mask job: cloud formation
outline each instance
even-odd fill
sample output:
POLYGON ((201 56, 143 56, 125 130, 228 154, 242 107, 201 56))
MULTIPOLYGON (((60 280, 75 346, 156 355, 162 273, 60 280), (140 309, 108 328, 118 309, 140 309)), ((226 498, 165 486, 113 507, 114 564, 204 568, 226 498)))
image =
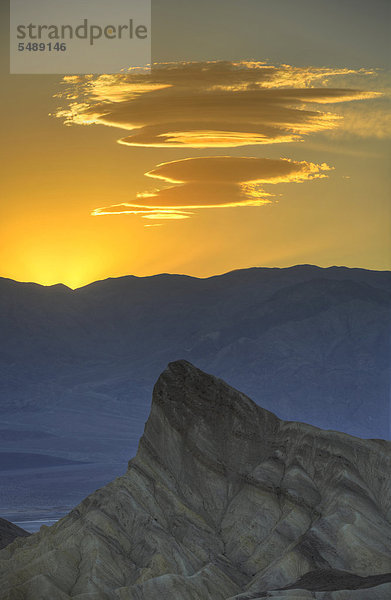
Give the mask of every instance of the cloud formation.
MULTIPOLYGON (((301 141, 312 132, 370 132, 360 109, 366 105, 360 101, 385 96, 373 88, 373 71, 362 69, 305 68, 286 65, 275 66, 260 62, 203 62, 155 64, 149 73, 134 68, 121 74, 92 76, 70 76, 64 78, 65 91, 59 95, 66 101, 67 106, 58 110, 57 116, 65 119, 66 124, 99 124, 124 130, 128 134, 118 140, 121 144, 146 147, 219 148, 301 141), (348 86, 350 79, 359 89, 348 86)), ((264 188, 271 184, 307 181, 327 176, 329 165, 281 159, 222 157, 211 156, 162 163, 145 175, 165 184, 155 190, 137 194, 135 201, 95 208, 93 216, 128 214, 159 221, 190 219, 198 209, 255 206, 270 203, 273 195, 264 188)))
POLYGON ((158 64, 153 66, 151 73, 144 73, 134 69, 126 73, 96 76, 65 76, 66 91, 61 96, 67 101, 67 107, 58 110, 57 116, 64 118, 67 124, 100 124, 126 130, 130 133, 118 141, 123 144, 132 146, 208 148, 213 147, 232 147, 283 142, 297 142, 310 133, 336 129, 339 125, 342 117, 328 111, 329 107, 341 103, 374 98, 380 95, 377 91, 337 87, 338 77, 344 81, 350 76, 368 77, 373 73, 365 70, 318 68, 299 68, 288 65, 273 66, 260 62, 217 62, 178 63, 158 64))
POLYGON ((149 177, 173 185, 150 192, 138 194, 136 203, 124 203, 97 208, 92 212, 93 216, 124 214, 137 215, 147 219, 185 219, 191 217, 196 209, 259 206, 270 202, 271 193, 265 191, 262 186, 279 183, 302 182, 325 177, 330 168, 326 163, 319 165, 305 161, 294 161, 286 159, 275 159, 224 156, 218 157, 189 158, 160 164, 154 169, 145 174, 149 177))

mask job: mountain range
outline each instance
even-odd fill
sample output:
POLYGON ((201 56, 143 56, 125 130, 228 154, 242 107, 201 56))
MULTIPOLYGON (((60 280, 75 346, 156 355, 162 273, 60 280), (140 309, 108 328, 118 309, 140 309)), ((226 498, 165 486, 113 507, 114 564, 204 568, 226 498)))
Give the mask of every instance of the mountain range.
POLYGON ((113 478, 134 454, 149 411, 153 383, 167 363, 181 357, 217 374, 283 419, 301 421, 363 437, 390 439, 390 359, 391 273, 339 267, 323 268, 304 265, 283 269, 252 268, 205 279, 166 274, 142 278, 130 276, 96 282, 74 291, 61 284, 49 287, 0 279, 0 482, 2 507, 73 505, 92 490, 113 478))

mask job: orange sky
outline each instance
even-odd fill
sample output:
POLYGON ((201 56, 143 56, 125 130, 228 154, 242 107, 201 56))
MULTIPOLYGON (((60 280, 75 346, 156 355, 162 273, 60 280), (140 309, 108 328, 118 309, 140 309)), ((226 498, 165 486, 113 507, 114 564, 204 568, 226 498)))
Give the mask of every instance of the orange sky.
POLYGON ((3 168, 0 234, 1 276, 47 284, 62 282, 74 288, 97 279, 127 274, 148 275, 163 272, 178 272, 202 277, 249 266, 285 266, 301 263, 389 269, 391 260, 389 155, 390 149, 389 75, 387 69, 373 70, 378 64, 352 64, 351 58, 336 64, 314 56, 317 64, 291 63, 288 48, 286 57, 260 64, 268 58, 263 47, 255 58, 243 51, 235 56, 197 56, 193 39, 188 65, 180 63, 169 53, 161 57, 172 65, 155 69, 149 81, 124 76, 62 83, 60 76, 5 76, 6 92, 2 98, 3 132, 2 164, 3 168), (87 108, 69 107, 71 101, 53 96, 71 87, 77 100, 86 102, 87 108), (72 126, 53 116, 61 105, 68 113, 72 126), (224 57, 225 62, 206 62, 224 57), (86 120, 95 124, 79 125, 86 120))

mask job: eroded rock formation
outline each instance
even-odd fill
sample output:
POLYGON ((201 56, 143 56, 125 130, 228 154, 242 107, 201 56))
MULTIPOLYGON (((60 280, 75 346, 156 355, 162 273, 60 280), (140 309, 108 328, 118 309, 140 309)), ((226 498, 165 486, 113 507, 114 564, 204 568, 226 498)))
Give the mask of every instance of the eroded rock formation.
POLYGON ((364 440, 294 422, 284 422, 220 380, 204 373, 185 361, 170 363, 155 386, 151 411, 136 457, 130 461, 127 473, 91 495, 61 521, 26 540, 17 540, 0 553, 0 600, 229 600, 261 599, 384 600, 391 598, 391 444, 380 440, 364 440))

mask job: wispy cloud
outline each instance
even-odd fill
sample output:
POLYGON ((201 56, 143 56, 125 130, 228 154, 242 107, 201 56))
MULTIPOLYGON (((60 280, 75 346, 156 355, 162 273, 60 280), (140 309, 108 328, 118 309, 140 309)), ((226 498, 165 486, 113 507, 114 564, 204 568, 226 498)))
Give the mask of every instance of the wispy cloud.
POLYGON ((164 220, 168 219, 173 220, 179 220, 189 218, 193 213, 180 210, 173 207, 148 207, 147 205, 126 203, 122 203, 94 209, 91 214, 92 216, 113 215, 122 215, 120 214, 137 215, 147 219, 155 219, 164 220))
POLYGON ((64 118, 67 124, 100 124, 129 131, 129 135, 121 138, 120 143, 133 146, 213 148, 301 141, 307 134, 335 129, 341 124, 342 116, 329 111, 329 107, 342 103, 375 98, 381 95, 378 91, 337 87, 338 78, 345 82, 347 78, 360 76, 361 80, 372 76, 373 72, 366 70, 319 68, 299 68, 288 65, 273 66, 260 62, 218 62, 172 63, 154 65, 150 74, 132 70, 124 74, 65 77, 66 91, 61 94, 68 105, 58 110, 57 116, 64 118))
POLYGON ((391 105, 390 98, 385 97, 380 101, 376 107, 372 107, 370 111, 363 105, 359 104, 355 105, 350 105, 339 108, 339 113, 342 118, 340 127, 336 130, 329 132, 332 137, 338 136, 351 137, 385 139, 391 138, 391 105))
POLYGON ((325 177, 330 168, 326 163, 320 165, 304 161, 293 161, 286 159, 274 159, 223 156, 225 157, 214 157, 191 158, 163 163, 147 173, 148 177, 160 180, 174 185, 153 191, 138 194, 136 203, 124 203, 97 208, 91 214, 95 216, 121 214, 137 215, 147 219, 186 219, 193 215, 195 210, 206 208, 221 208, 251 206, 260 206, 269 202, 273 194, 264 190, 264 185, 293 182, 301 182, 325 177))

